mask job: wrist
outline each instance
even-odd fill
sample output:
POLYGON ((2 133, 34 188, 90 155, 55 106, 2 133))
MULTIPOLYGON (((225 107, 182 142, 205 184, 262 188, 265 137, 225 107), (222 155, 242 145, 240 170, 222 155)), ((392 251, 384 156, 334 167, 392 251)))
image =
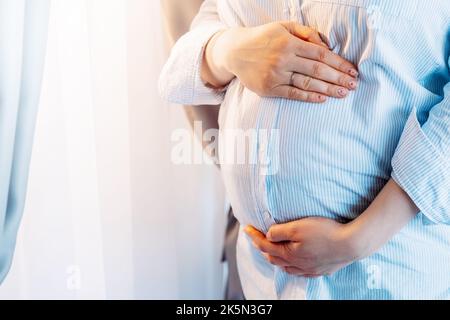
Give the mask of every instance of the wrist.
POLYGON ((214 44, 215 49, 218 63, 223 72, 230 74, 228 75, 236 76, 236 71, 238 67, 239 48, 241 47, 240 43, 240 39, 242 39, 242 34, 245 30, 241 27, 237 27, 235 28, 231 28, 224 31, 219 34, 214 44))
POLYGON ((231 59, 232 42, 229 41, 231 29, 226 30, 220 31, 213 35, 206 46, 204 54, 204 66, 202 69, 202 76, 205 82, 214 87, 219 88, 226 86, 234 77, 230 67, 231 59))
POLYGON ((364 230, 357 220, 355 220, 342 226, 340 234, 339 240, 344 251, 343 253, 348 261, 355 261, 360 260, 370 255, 372 252, 371 244, 364 230))

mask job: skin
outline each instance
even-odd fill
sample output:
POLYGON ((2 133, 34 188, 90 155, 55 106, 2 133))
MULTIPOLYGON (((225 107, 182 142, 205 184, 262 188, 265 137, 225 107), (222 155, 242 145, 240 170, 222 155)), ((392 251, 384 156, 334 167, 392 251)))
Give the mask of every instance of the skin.
POLYGON ((358 86, 358 73, 356 68, 353 64, 333 53, 321 39, 320 35, 314 30, 294 22, 276 22, 256 27, 248 28, 231 28, 218 33, 211 39, 206 48, 201 73, 203 81, 213 87, 218 88, 224 87, 236 76, 245 87, 263 97, 278 97, 316 103, 322 103, 326 101, 327 97, 344 98, 358 86))
POLYGON ((368 208, 358 218, 347 224, 342 224, 330 219, 313 217, 273 226, 269 230, 265 235, 251 226, 246 226, 245 231, 252 240, 255 247, 261 251, 269 263, 281 267, 290 274, 308 277, 315 277, 332 274, 357 260, 362 259, 376 252, 387 242, 391 239, 418 214, 419 210, 410 198, 395 181, 391 179, 368 208))
MULTIPOLYGON (((358 73, 355 66, 330 51, 317 32, 294 22, 277 22, 251 28, 233 28, 217 33, 208 43, 204 54, 201 75, 204 82, 212 87, 221 88, 237 77, 244 86, 262 97, 278 97, 316 103, 324 103, 328 97, 345 98, 351 90, 356 90, 358 85, 358 73)), ((392 178, 372 203, 358 218, 346 225, 333 220, 314 216, 311 211, 311 217, 271 227, 266 235, 251 226, 247 226, 245 230, 256 248, 260 250, 269 263, 282 268, 289 274, 308 277, 317 277, 334 273, 355 261, 371 255, 378 250, 416 216, 419 210, 410 198, 392 178)))

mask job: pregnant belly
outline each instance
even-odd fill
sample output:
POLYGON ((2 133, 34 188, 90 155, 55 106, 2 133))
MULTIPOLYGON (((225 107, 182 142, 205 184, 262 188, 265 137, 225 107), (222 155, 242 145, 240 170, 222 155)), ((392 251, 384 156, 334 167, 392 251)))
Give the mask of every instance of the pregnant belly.
MULTIPOLYGON (((390 175, 390 160, 394 152, 400 129, 390 128, 380 125, 388 121, 372 121, 371 115, 357 107, 350 97, 346 102, 334 100, 321 106, 276 99, 262 99, 250 94, 244 94, 237 100, 228 98, 222 107, 221 122, 221 130, 256 130, 256 139, 247 147, 246 152, 254 148, 257 161, 242 163, 228 163, 222 164, 223 177, 229 198, 238 219, 244 224, 252 224, 264 229, 260 217, 269 212, 277 224, 310 216, 321 216, 344 221, 354 219, 369 205, 388 180, 390 175)), ((222 138, 220 154, 228 154, 232 148, 236 151, 236 144, 226 136, 222 138)))

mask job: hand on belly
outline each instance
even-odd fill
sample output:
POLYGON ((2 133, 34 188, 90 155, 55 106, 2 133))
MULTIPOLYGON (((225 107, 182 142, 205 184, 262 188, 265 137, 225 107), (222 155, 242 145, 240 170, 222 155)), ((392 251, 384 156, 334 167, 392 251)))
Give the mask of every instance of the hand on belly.
POLYGON ((273 226, 266 235, 252 227, 248 227, 244 230, 251 238, 255 247, 262 252, 265 257, 270 263, 281 267, 288 273, 301 276, 310 277, 317 277, 325 275, 330 275, 350 264, 355 260, 355 255, 347 236, 346 225, 342 224, 330 219, 313 217, 299 220, 282 225, 273 226))
POLYGON ((342 224, 331 219, 314 217, 302 219, 287 223, 272 226, 265 235, 251 226, 246 227, 245 231, 253 241, 256 248, 260 250, 269 262, 283 268, 287 273, 308 277, 317 277, 332 274, 352 263, 376 252, 391 239, 418 214, 419 210, 409 196, 392 178, 371 204, 358 218, 347 224, 342 224))

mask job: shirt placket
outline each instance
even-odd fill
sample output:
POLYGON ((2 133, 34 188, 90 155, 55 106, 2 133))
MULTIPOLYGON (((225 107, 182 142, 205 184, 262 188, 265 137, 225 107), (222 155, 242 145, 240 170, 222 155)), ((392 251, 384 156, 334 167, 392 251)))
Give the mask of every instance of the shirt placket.
POLYGON ((265 229, 265 233, 275 222, 271 213, 268 207, 267 194, 268 190, 266 184, 267 172, 267 168, 265 165, 265 159, 267 159, 267 139, 258 139, 258 171, 257 169, 259 194, 258 205, 262 219, 265 229))

